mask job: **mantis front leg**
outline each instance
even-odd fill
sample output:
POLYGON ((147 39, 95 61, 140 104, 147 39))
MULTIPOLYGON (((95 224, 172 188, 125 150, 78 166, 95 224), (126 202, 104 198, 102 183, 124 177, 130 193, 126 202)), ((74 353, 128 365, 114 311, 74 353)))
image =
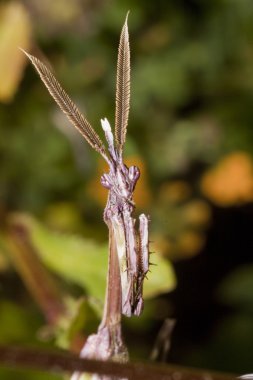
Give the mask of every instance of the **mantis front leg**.
POLYGON ((123 238, 123 232, 125 237, 125 243, 121 244, 122 250, 119 259, 120 264, 121 272, 122 296, 122 310, 123 314, 130 316, 134 314, 138 316, 142 312, 143 306, 143 281, 149 269, 149 221, 148 217, 143 214, 139 215, 139 231, 136 231, 135 226, 135 219, 132 218, 130 212, 125 211, 122 216, 124 231, 122 229, 122 224, 120 229, 122 238, 123 238), (124 256, 123 249, 125 249, 125 254, 124 256))
POLYGON ((139 217, 139 229, 138 262, 138 269, 135 290, 135 302, 133 312, 137 316, 141 314, 144 305, 143 296, 143 282, 149 269, 149 254, 150 256, 149 247, 149 217, 142 213, 139 217))
MULTIPOLYGON (((129 234, 129 230, 127 233, 124 224, 124 216, 120 215, 115 215, 111 218, 113 234, 115 239, 119 265, 120 273, 121 286, 122 298, 122 313, 127 316, 132 316, 133 292, 133 284, 132 277, 129 272, 129 262, 127 253, 128 249, 127 237, 129 234)), ((132 243, 132 238, 130 238, 130 239, 132 243)))

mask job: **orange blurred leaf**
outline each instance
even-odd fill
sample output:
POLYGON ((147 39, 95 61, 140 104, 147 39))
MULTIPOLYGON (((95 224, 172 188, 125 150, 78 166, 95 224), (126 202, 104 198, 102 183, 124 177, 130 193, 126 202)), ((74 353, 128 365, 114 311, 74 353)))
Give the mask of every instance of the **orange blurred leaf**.
POLYGON ((188 256, 189 257, 193 256, 198 253, 202 249, 205 242, 205 236, 201 233, 189 230, 182 233, 179 237, 177 243, 177 247, 176 247, 180 254, 184 256, 184 257, 188 256))
POLYGON ((206 197, 207 197, 216 204, 220 206, 229 206, 246 202, 253 201, 253 162, 249 154, 242 152, 235 152, 228 155, 218 162, 216 166, 205 173, 201 181, 201 188, 206 197))

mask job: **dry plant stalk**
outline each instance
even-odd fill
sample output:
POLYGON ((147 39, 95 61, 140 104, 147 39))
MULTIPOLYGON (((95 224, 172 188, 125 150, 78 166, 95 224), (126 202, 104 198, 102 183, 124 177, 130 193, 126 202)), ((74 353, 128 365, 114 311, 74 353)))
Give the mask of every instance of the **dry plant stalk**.
MULTIPOLYGON (((101 120, 102 125, 108 145, 108 152, 97 134, 46 66, 34 56, 24 52, 33 64, 52 97, 71 122, 95 150, 99 152, 109 165, 109 173, 102 174, 101 183, 109 191, 107 203, 104 212, 104 220, 109 230, 109 253, 107 287, 103 318, 97 333, 89 337, 81 353, 81 357, 105 360, 109 359, 114 361, 123 362, 128 361, 128 352, 122 338, 121 327, 121 315, 123 314, 129 317, 133 315, 140 315, 143 308, 143 281, 149 269, 149 243, 148 232, 149 218, 142 213, 139 217, 139 229, 135 227, 136 221, 132 216, 135 206, 133 199, 133 193, 137 182, 140 176, 140 170, 135 166, 127 167, 123 162, 122 154, 126 136, 130 102, 130 54, 127 16, 121 32, 118 54, 116 85, 115 133, 113 134, 108 119, 101 120)), ((80 373, 74 373, 72 380, 80 379, 80 373)))

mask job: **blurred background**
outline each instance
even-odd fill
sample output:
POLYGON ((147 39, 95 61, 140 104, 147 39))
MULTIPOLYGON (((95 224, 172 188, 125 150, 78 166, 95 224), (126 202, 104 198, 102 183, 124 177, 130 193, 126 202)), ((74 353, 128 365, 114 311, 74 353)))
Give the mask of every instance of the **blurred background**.
MULTIPOLYGON (((230 372, 245 373, 253 370, 253 124, 253 2, 249 0, 158 0, 154 1, 112 0, 32 0, 0 2, 0 296, 0 344, 15 343, 22 345, 36 345, 46 348, 58 346, 78 352, 88 334, 96 330, 100 318, 104 294, 107 253, 107 230, 102 217, 107 195, 100 185, 100 175, 107 169, 102 160, 70 125, 58 109, 19 47, 26 49, 46 63, 96 130, 101 135, 100 119, 106 116, 113 125, 114 117, 116 60, 119 37, 126 13, 130 9, 129 23, 132 69, 131 109, 125 154, 126 163, 140 166, 142 175, 136 190, 137 213, 145 212, 151 215, 151 246, 153 266, 146 287, 146 306, 141 318, 124 319, 124 333, 132 359, 148 359, 165 317, 177 319, 167 362, 230 372)), ((22 371, 22 380, 61 379, 56 376, 22 371)), ((20 373, 1 369, 0 376, 5 379, 20 379, 20 373)))

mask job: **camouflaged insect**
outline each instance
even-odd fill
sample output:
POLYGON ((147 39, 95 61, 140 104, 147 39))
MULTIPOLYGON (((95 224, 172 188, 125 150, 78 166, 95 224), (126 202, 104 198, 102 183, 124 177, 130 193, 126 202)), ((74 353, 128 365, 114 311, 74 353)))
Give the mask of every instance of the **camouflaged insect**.
POLYGON ((128 167, 124 164, 122 155, 125 142, 128 121, 130 98, 130 55, 128 30, 126 18, 121 34, 118 52, 116 91, 115 129, 113 134, 108 119, 101 120, 102 125, 108 145, 108 154, 101 139, 67 94, 47 67, 37 58, 25 52, 27 56, 32 62, 49 92, 63 112, 93 148, 100 153, 109 165, 109 172, 102 175, 101 184, 109 190, 108 200, 104 213, 104 219, 115 238, 121 277, 122 299, 122 313, 127 316, 139 315, 143 308, 143 299, 142 295, 143 281, 149 268, 149 261, 148 232, 149 218, 142 213, 139 217, 139 229, 136 228, 136 222, 132 215, 135 208, 133 194, 136 184, 140 176, 140 170, 135 166, 128 167))

